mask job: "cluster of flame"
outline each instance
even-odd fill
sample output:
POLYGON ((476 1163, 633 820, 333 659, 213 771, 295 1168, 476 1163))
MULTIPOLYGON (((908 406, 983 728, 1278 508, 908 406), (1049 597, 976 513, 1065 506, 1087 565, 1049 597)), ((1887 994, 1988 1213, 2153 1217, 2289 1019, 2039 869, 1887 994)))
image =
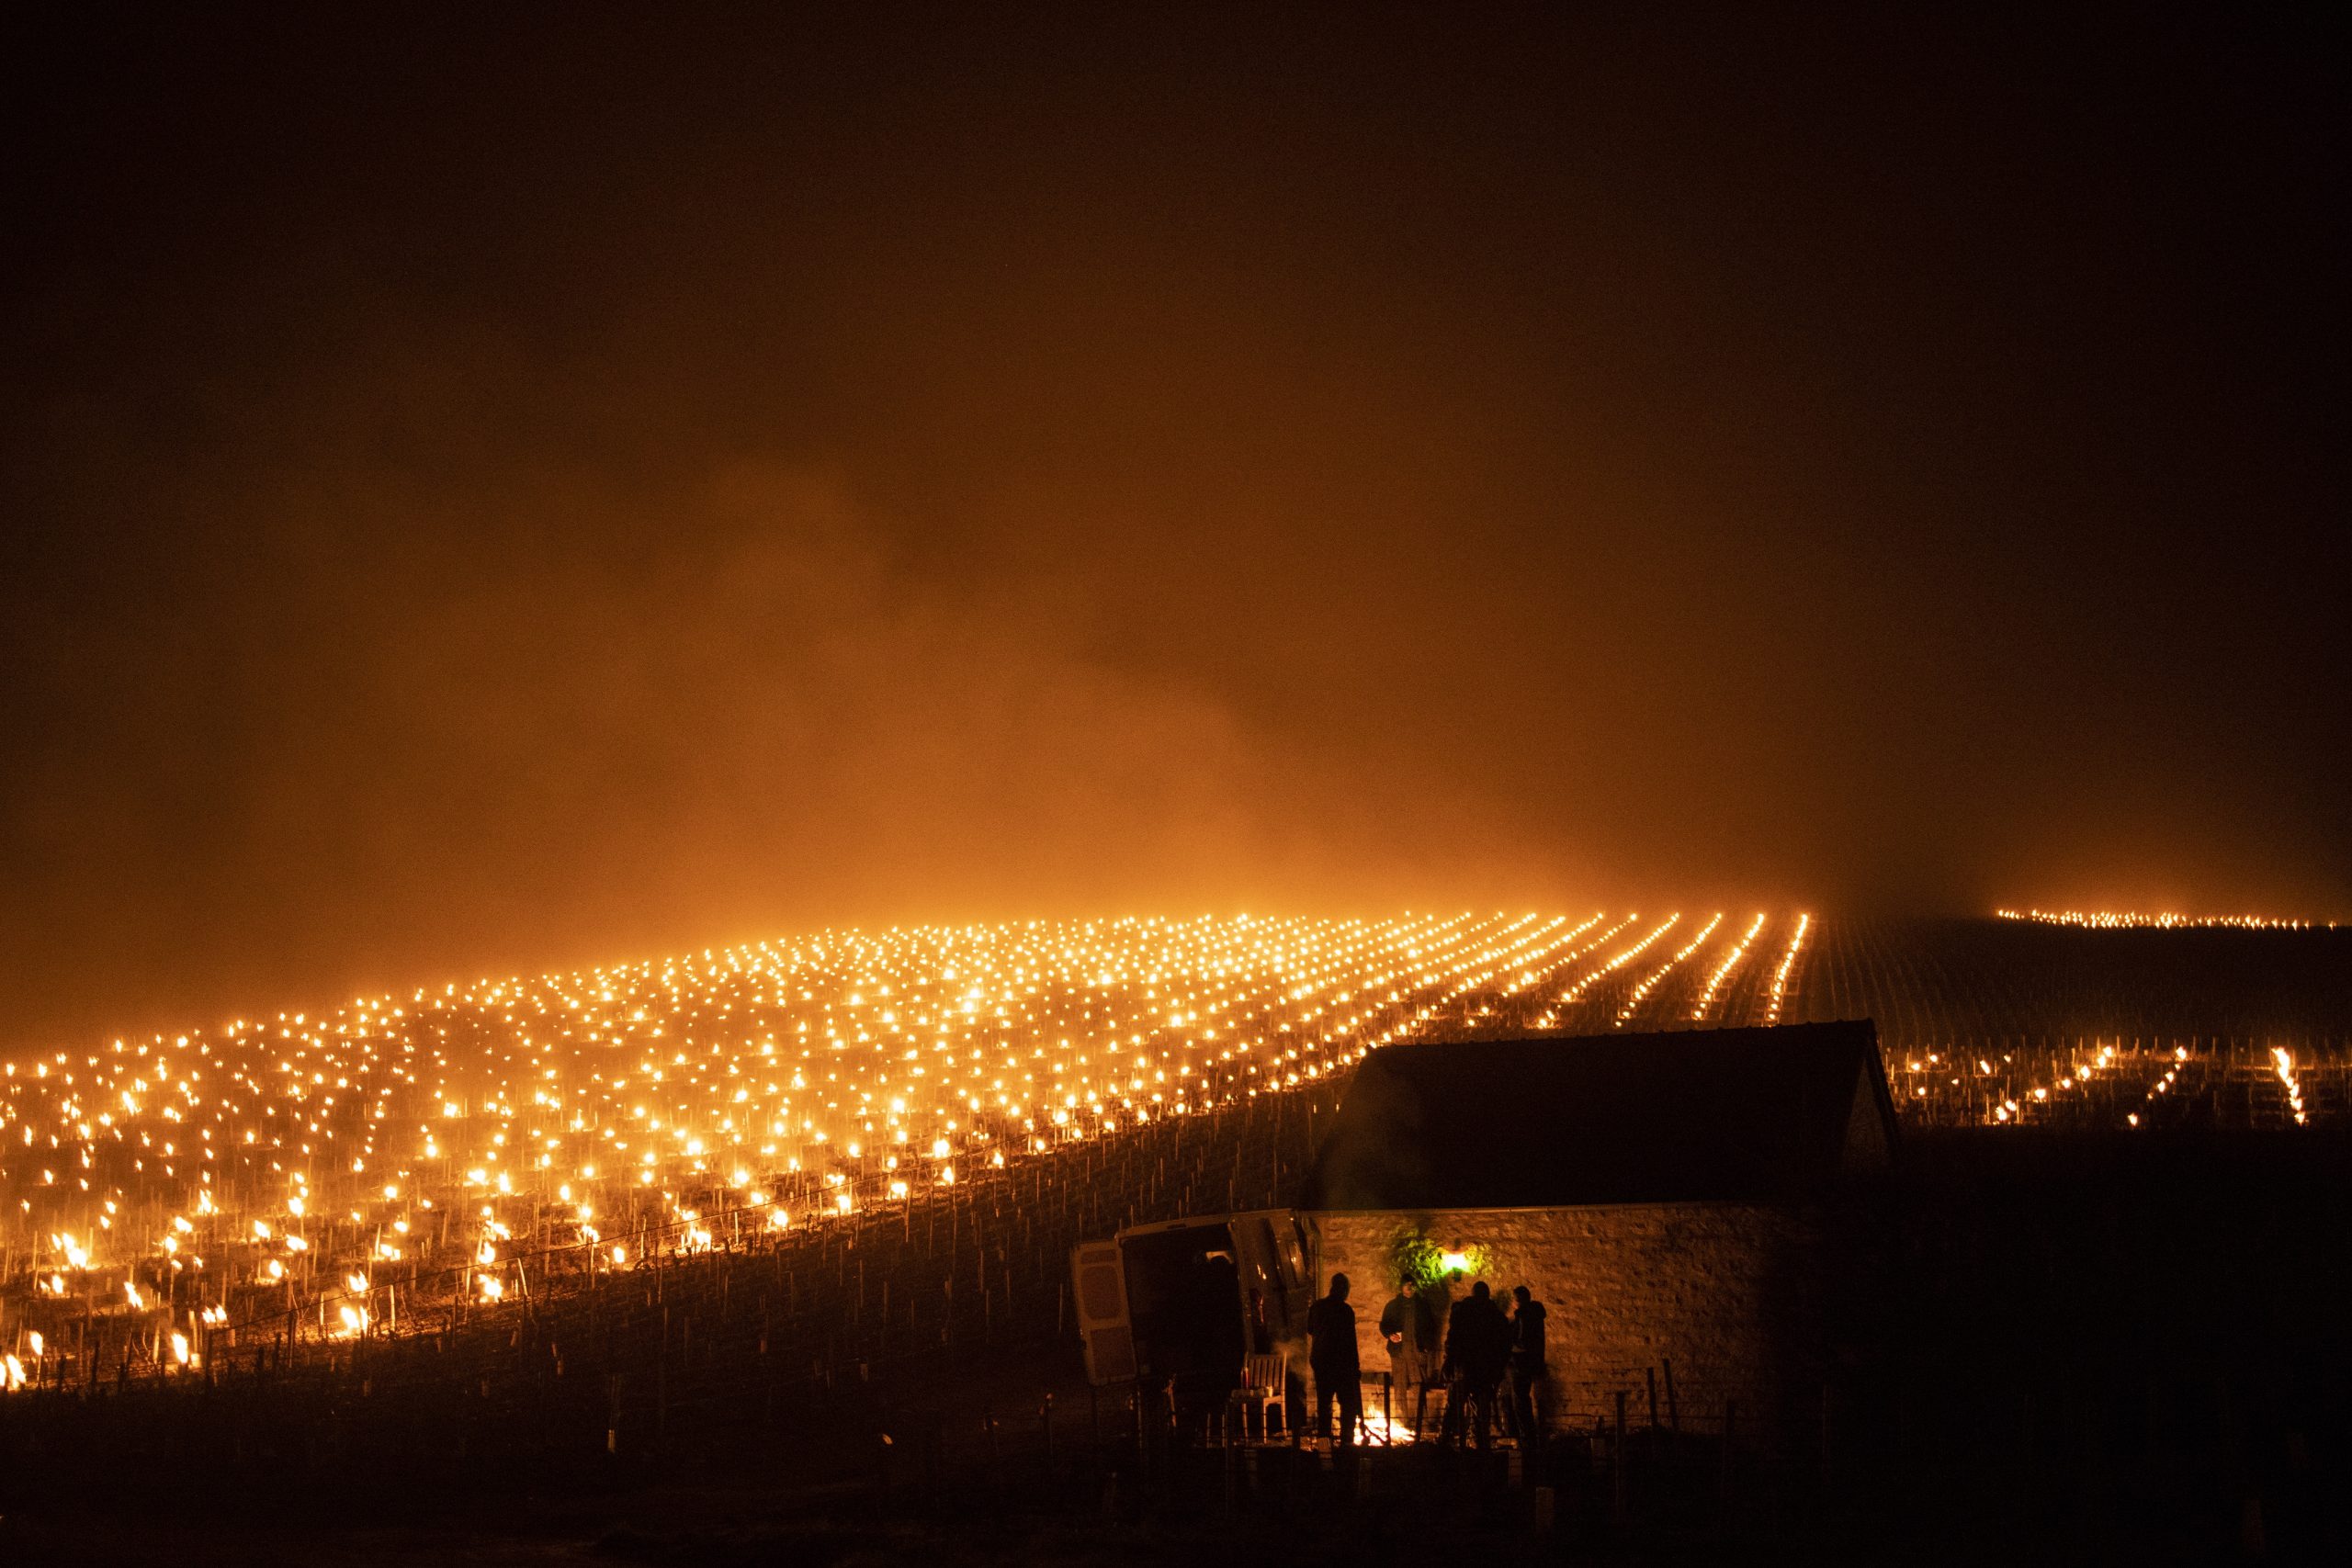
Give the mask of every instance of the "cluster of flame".
MULTIPOLYGON (((836 931, 620 966, 359 998, 345 1007, 0 1064, 0 1273, 60 1305, 149 1314, 161 1288, 172 1303, 150 1351, 165 1366, 257 1292, 313 1302, 324 1331, 357 1337, 401 1310, 381 1279, 457 1258, 466 1296, 487 1304, 529 1288, 519 1261, 536 1247, 580 1248, 598 1269, 631 1269, 652 1229, 690 1248, 714 1245, 714 1227, 807 1225, 957 1181, 960 1172, 1312 1081, 1392 1041, 1510 1032, 1778 1022, 1795 992, 1814 917, 1786 918, 1770 976, 1731 981, 1775 921, 1758 913, 1736 936, 1717 912, 1663 962, 1632 967, 1685 919, 1679 910, 1657 917, 1409 915, 1383 919, 1155 919, 836 931)), ((1906 1100, 1957 1091, 1991 1121, 2015 1124, 2125 1066, 2104 1045, 2012 1089, 2023 1068, 1930 1052, 1907 1062, 1906 1100)), ((41 1343, 19 1323, 0 1383, 18 1382, 41 1343)), ((2291 1055, 2273 1058, 2296 1123, 2309 1120, 2291 1055)), ((2170 1093, 2184 1052, 2146 1089, 2151 1100, 2170 1093)))
POLYGON ((1811 925, 1811 915, 1800 915, 1797 926, 1770 983, 1764 1022, 1769 1025, 1779 1021, 1789 988, 1791 976, 1811 925))
POLYGON ((1727 976, 1739 964, 1766 922, 1766 915, 1758 913, 1746 931, 1725 954, 1710 976, 1698 1001, 1690 1016, 1693 1021, 1704 1021, 1713 1007, 1716 996, 1727 976))
MULTIPOLYGON (((2311 930, 2317 922, 2302 919, 2247 915, 2225 916, 2190 916, 2175 913, 2143 913, 2133 911, 2089 911, 2000 908, 1994 912, 1998 919, 2101 930, 2231 928, 2248 930, 2311 930)), ((2334 929, 2335 921, 2326 922, 2326 929, 2334 929)))
MULTIPOLYGON (((2031 1081, 2014 1093, 2005 1087, 1984 1100, 1985 1116, 1996 1125, 2024 1125, 2090 1090, 2095 1083, 2112 1077, 2142 1089, 2140 1109, 2127 1112, 2122 1119, 2127 1129, 2143 1128, 2143 1111, 2170 1098, 2194 1058, 2185 1043, 2154 1050, 2136 1048, 2127 1055, 2119 1043, 2091 1041, 2059 1049, 2060 1065, 2050 1070, 2050 1082, 2031 1081)), ((1986 1089, 2011 1083, 2022 1073, 2014 1053, 2002 1053, 1997 1059, 1928 1050, 1889 1066, 1904 1098, 1928 1100, 1933 1085, 1957 1091, 1972 1082, 1986 1089)), ((2291 1120, 2297 1126, 2309 1126, 2310 1118, 2293 1054, 2285 1046, 2270 1045, 2264 1059, 2281 1088, 2291 1120)))
MULTIPOLYGON (((50 1294, 83 1298, 93 1269, 134 1264, 263 1285, 351 1276, 348 1327, 369 1324, 369 1269, 459 1247, 478 1266, 475 1293, 496 1297, 510 1252, 557 1236, 599 1249, 601 1266, 628 1268, 628 1216, 652 1213, 692 1240, 708 1212, 788 1227, 956 1180, 958 1170, 1313 1079, 1393 1039, 1687 1016, 1702 977, 1684 970, 1724 917, 1627 991, 1618 976, 1680 920, 1590 917, 1411 915, 1385 919, 1155 919, 831 931, 631 964, 363 998, 346 1005, 0 1065, 0 1247, 50 1294)), ((1699 1006, 1712 1005, 1727 965, 1718 964, 1699 1006)))
MULTIPOLYGON (((2086 1090, 2101 1075, 2120 1068, 2117 1048, 2110 1044, 2096 1044, 2062 1070, 2053 1085, 2031 1084, 2021 1099, 2007 1094, 1989 1102, 1989 1118, 1997 1124, 2017 1124, 2025 1119, 2028 1105, 2050 1105, 2053 1091, 2086 1090)), ((2014 1063, 2014 1055, 2003 1053, 1999 1070, 1988 1057, 1957 1057, 1931 1050, 1909 1057, 1900 1065, 1910 1098, 1928 1099, 1930 1083, 1940 1082, 1957 1089, 1969 1080, 2006 1077, 2014 1063)), ((2131 1126, 2139 1125, 2136 1114, 2126 1118, 2131 1126)), ((2170 1073, 2159 1084, 2158 1091, 2169 1082, 2170 1073)))
POLYGON ((1613 1021, 1615 1026, 1622 1027, 1633 1018, 1647 997, 1667 976, 1707 942, 1724 918, 1718 911, 1690 942, 1678 951, 1666 962, 1633 987, 1613 1021))
POLYGON ((1622 950, 1576 981, 1559 995, 1558 1001, 1563 1007, 1577 1003, 1596 983, 1606 979, 1632 962, 1680 921, 1679 912, 1668 915, 1661 923, 1631 945, 1622 950))

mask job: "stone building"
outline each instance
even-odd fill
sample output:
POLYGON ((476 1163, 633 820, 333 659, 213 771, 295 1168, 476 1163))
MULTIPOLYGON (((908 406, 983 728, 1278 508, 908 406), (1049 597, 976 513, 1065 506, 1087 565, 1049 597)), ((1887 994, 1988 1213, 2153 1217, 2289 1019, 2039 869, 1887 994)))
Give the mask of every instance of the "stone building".
POLYGON ((1589 1421, 1628 1390, 1640 1420, 1655 1387, 1666 1417, 1713 1424, 1729 1398, 1760 1424, 1798 1417, 1864 1320, 1870 1176, 1886 1170, 1895 1154, 1896 1126, 1872 1023, 1861 1021, 1756 1029, 1387 1046, 1368 1055, 1338 1108, 1304 1193, 1319 1283, 1336 1270, 1351 1276, 1367 1373, 1387 1365, 1375 1326, 1380 1306, 1406 1275, 1450 1297, 1483 1278, 1498 1298, 1523 1283, 1546 1303, 1554 1420, 1589 1421))

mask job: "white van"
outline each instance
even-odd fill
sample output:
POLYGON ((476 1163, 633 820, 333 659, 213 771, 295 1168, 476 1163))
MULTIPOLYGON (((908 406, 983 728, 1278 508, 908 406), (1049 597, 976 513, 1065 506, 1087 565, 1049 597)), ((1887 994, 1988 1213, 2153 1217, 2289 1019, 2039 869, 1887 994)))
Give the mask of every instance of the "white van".
POLYGON ((1246 1359, 1287 1356, 1293 1384, 1305 1368, 1306 1314, 1317 1293, 1309 1229, 1300 1215, 1286 1208, 1176 1219, 1127 1227, 1108 1240, 1082 1243, 1072 1250, 1074 1294, 1089 1379, 1098 1386, 1134 1381, 1168 1386, 1180 1405, 1220 1404, 1227 1392, 1242 1385, 1246 1359))

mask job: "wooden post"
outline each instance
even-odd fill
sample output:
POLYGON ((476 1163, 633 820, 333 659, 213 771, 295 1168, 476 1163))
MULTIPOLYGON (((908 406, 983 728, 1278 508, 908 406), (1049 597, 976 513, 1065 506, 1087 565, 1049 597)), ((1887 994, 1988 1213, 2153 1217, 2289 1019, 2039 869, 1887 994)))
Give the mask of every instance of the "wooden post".
POLYGON ((1820 1404, 1820 1446, 1819 1458, 1821 1483, 1825 1495, 1831 1490, 1833 1474, 1833 1385, 1825 1382, 1821 1388, 1820 1404))
POLYGON ((1626 1523, 1627 1515, 1626 1440, 1626 1392, 1622 1388, 1614 1392, 1612 1438, 1611 1448, 1611 1502, 1612 1524, 1622 1529, 1626 1523))
POLYGON ((656 1407, 655 1447, 657 1454, 662 1451, 666 1443, 668 1309, 665 1303, 663 1307, 661 1337, 657 1350, 656 1370, 656 1407))
POLYGON ((1737 1400, 1726 1397, 1724 1409, 1722 1444, 1720 1452, 1719 1497, 1727 1507, 1732 1495, 1737 1427, 1737 1400))

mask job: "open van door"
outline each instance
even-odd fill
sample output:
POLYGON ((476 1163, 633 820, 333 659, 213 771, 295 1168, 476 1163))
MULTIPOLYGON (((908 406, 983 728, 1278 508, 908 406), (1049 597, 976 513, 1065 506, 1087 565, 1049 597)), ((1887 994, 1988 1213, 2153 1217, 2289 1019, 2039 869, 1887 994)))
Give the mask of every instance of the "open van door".
POLYGON ((1080 1243, 1072 1251, 1073 1289, 1078 1320, 1090 1382, 1097 1386, 1133 1380, 1136 1374, 1136 1357, 1130 1322, 1122 1251, 1114 1239, 1080 1243))

